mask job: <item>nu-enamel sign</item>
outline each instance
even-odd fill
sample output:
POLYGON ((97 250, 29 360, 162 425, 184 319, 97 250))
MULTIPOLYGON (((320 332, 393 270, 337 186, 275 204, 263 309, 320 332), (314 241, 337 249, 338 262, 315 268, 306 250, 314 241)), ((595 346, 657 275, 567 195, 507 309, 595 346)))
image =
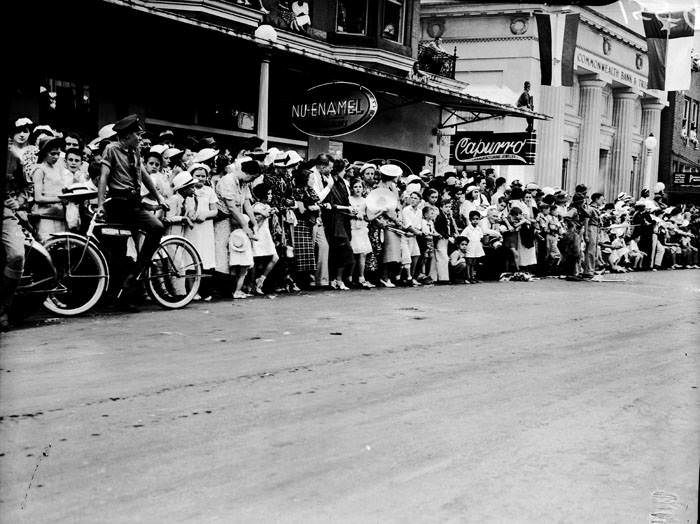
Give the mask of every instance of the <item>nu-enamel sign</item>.
POLYGON ((306 91, 299 102, 292 105, 291 110, 291 121, 293 126, 303 133, 314 136, 323 137, 335 137, 349 134, 360 129, 372 120, 378 110, 378 104, 375 95, 368 89, 358 84, 346 82, 332 82, 312 87, 306 91))
POLYGON ((463 132, 455 134, 452 138, 450 148, 450 164, 454 165, 473 164, 514 165, 531 165, 535 163, 535 154, 536 138, 534 134, 528 133, 503 133, 481 132, 463 132))

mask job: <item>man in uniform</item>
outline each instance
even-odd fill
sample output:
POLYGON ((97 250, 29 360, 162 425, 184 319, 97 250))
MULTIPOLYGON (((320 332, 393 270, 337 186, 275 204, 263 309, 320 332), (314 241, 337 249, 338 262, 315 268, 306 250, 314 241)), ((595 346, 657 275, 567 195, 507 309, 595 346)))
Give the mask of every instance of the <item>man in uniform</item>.
POLYGON ((108 220, 126 225, 135 231, 142 231, 145 235, 135 267, 125 278, 117 295, 118 305, 130 310, 135 310, 134 306, 128 303, 127 294, 123 293, 147 266, 157 248, 164 233, 164 225, 151 213, 141 206, 140 188, 142 183, 148 191, 151 198, 167 211, 167 206, 158 192, 151 178, 145 170, 139 152, 140 135, 145 131, 137 115, 130 115, 114 124, 114 129, 117 133, 118 141, 107 144, 102 157, 101 172, 98 187, 98 214, 105 214, 108 220), (110 200, 105 204, 108 189, 110 200))

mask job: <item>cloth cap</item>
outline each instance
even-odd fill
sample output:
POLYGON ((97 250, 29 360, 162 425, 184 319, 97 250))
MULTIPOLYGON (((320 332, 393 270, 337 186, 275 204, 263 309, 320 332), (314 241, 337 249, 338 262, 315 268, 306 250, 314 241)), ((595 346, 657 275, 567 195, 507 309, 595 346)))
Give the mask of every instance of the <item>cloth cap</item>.
POLYGON ((394 164, 385 164, 380 167, 379 170, 384 176, 392 178, 397 178, 402 175, 403 171, 400 167, 394 164))
POLYGON ((377 166, 375 164, 369 163, 364 163, 360 169, 360 171, 361 173, 370 168, 375 170, 376 171, 377 170, 377 166))
POLYGON ((467 193, 469 193, 473 191, 478 190, 478 187, 474 186, 475 185, 471 185, 467 187, 465 191, 467 193))
POLYGON ((432 172, 430 169, 426 168, 422 170, 421 170, 419 174, 420 177, 425 177, 429 176, 432 172))
POLYGON ((174 133, 172 130, 168 129, 165 130, 159 133, 159 139, 163 139, 169 137, 174 138, 174 133))
POLYGON ((195 164, 191 165, 189 169, 190 173, 194 172, 198 169, 204 169, 208 175, 210 173, 211 169, 208 165, 201 163, 193 163, 195 164))
POLYGON ((536 190, 540 189, 539 185, 533 182, 529 182, 525 187, 526 190, 536 190))
POLYGON ((405 181, 406 184, 410 184, 413 182, 421 182, 421 180, 420 176, 413 174, 412 174, 408 176, 405 181))
POLYGON ((176 175, 173 179, 172 183, 174 192, 190 186, 196 184, 196 181, 188 171, 182 171, 176 175))
POLYGON ((42 136, 39 141, 38 145, 39 151, 43 153, 43 152, 48 151, 52 148, 56 147, 61 148, 63 142, 63 138, 56 137, 42 136))

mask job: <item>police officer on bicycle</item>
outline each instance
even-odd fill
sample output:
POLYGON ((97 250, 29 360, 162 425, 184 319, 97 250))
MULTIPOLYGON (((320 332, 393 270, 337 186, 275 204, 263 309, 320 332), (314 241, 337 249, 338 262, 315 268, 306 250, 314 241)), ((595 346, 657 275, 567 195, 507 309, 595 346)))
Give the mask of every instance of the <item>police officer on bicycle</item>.
POLYGON ((129 310, 135 310, 134 306, 129 303, 127 290, 148 264, 157 249, 165 229, 163 223, 141 205, 141 183, 145 186, 151 196, 162 208, 167 210, 167 205, 157 191, 155 185, 143 166, 139 150, 140 137, 146 131, 137 115, 129 115, 114 124, 114 129, 117 133, 118 141, 107 144, 102 157, 101 171, 98 188, 98 206, 97 213, 105 217, 109 221, 123 224, 135 231, 142 231, 145 236, 134 268, 124 279, 117 294, 117 305, 129 310), (105 203, 106 195, 110 200, 105 203))

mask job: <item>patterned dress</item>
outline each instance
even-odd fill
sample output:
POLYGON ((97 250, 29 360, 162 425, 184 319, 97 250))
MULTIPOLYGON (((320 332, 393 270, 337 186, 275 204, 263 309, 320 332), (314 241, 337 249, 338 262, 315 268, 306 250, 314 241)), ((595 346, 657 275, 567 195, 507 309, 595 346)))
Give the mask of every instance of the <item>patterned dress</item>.
POLYGON ((293 233, 294 243, 295 267, 296 271, 301 272, 312 272, 316 270, 316 263, 313 236, 313 229, 318 219, 319 211, 309 211, 308 207, 312 205, 317 205, 319 201, 318 196, 312 188, 308 187, 296 188, 294 191, 294 199, 302 203, 305 209, 303 214, 297 208, 296 213, 298 221, 293 233))

